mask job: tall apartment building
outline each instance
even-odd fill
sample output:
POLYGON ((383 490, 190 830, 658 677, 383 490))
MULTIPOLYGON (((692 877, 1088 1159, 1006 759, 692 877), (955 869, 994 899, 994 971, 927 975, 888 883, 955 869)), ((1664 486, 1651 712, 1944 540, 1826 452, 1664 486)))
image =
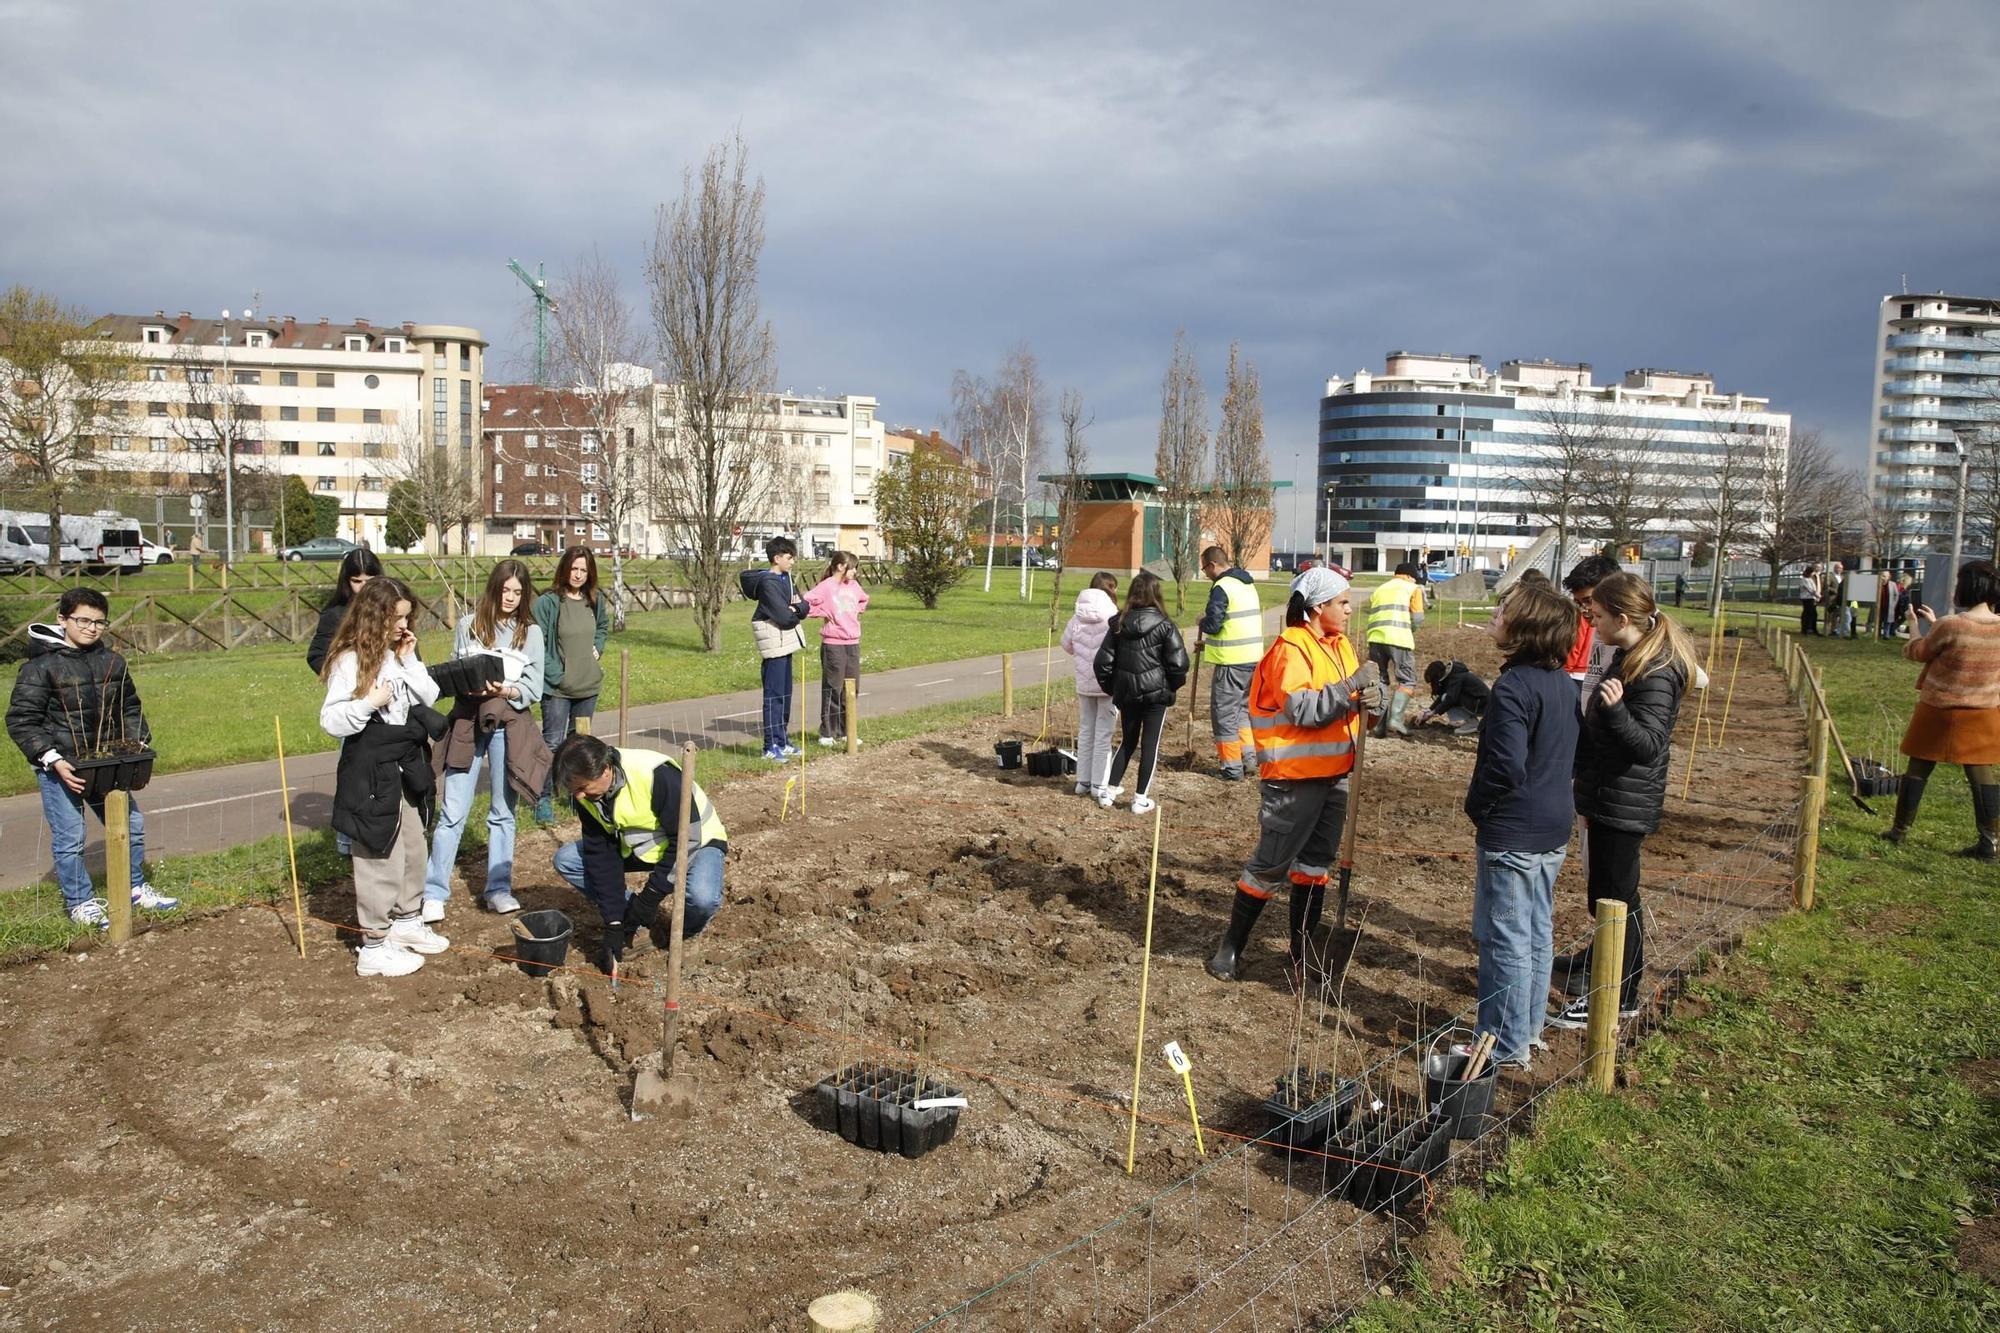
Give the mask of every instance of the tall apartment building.
MULTIPOLYGON (((470 468, 479 435, 485 342, 476 329, 447 325, 299 322, 294 317, 220 320, 156 312, 149 316, 107 315, 97 327, 130 346, 145 370, 95 451, 99 471, 107 484, 178 494, 192 489, 219 496, 224 444, 238 457, 238 473, 298 476, 316 493, 340 498, 343 536, 382 546, 388 489, 416 448, 456 448, 470 468)), ((220 525, 219 504, 212 502, 209 521, 220 525)))
POLYGON ((1889 557, 1949 552, 1954 516, 1960 447, 1977 433, 2000 429, 2000 298, 1900 294, 1882 297, 1878 312, 1868 474, 1871 503, 1900 520, 1883 531, 1897 535, 1889 557))
MULTIPOLYGON (((1656 473, 1671 480, 1684 512, 1712 481, 1717 462, 1730 450, 1757 450, 1780 460, 1789 437, 1790 415, 1770 411, 1769 399, 1716 392, 1712 378, 1704 373, 1638 368, 1612 384, 1595 384, 1590 364, 1514 360, 1490 371, 1478 356, 1389 352, 1381 375, 1359 370, 1351 379, 1329 379, 1320 406, 1316 529, 1335 557, 1362 571, 1462 552, 1477 566, 1500 567, 1545 526, 1530 495, 1554 451, 1552 441, 1569 421, 1607 427, 1657 460, 1656 473)), ((1649 536, 1693 535, 1688 524, 1668 514, 1645 524, 1649 536)))

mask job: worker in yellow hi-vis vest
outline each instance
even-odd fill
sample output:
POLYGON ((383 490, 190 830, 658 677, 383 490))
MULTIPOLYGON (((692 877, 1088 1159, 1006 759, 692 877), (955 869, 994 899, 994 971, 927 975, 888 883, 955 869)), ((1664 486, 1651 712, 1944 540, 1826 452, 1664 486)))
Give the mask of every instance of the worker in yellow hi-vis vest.
POLYGON ((1250 573, 1229 563, 1227 552, 1217 544, 1202 551, 1202 573, 1214 583, 1198 629, 1203 655, 1212 668, 1210 690, 1212 730, 1223 779, 1233 781, 1244 778, 1247 763, 1254 764, 1255 752, 1248 711, 1248 696, 1252 675, 1263 654, 1261 601, 1250 573))
POLYGON ((1410 734, 1405 715, 1415 694, 1416 680, 1414 630, 1423 623, 1424 605, 1422 589, 1415 582, 1416 568, 1407 562, 1397 565, 1393 577, 1377 588, 1369 600, 1366 630, 1369 659, 1377 664, 1384 681, 1394 683, 1385 713, 1376 721, 1376 734, 1410 734))

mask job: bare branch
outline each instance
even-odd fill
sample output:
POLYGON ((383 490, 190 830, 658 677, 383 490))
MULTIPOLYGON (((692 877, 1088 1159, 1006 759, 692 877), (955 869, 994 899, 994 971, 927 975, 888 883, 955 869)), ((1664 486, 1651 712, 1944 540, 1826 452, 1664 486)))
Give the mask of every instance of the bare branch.
POLYGON ((1185 585, 1195 570, 1201 543, 1200 521, 1208 447, 1208 423, 1205 391, 1184 331, 1177 331, 1168 369, 1162 382, 1162 407, 1155 466, 1162 508, 1162 535, 1165 558, 1176 585, 1177 611, 1185 613, 1185 585))

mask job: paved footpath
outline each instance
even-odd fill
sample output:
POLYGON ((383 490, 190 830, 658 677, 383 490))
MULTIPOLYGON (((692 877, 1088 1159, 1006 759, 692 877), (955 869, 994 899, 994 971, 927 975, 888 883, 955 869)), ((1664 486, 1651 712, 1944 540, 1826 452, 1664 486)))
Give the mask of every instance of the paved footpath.
MULTIPOLYGON (((285 831, 278 763, 268 761, 158 776, 137 796, 149 859, 224 850, 285 831)), ((761 734, 761 692, 750 690, 633 708, 628 741, 657 748, 694 740, 705 748, 753 746, 761 734)), ((868 718, 998 693, 1002 685, 1001 654, 865 674, 859 692, 864 741, 868 718)), ((18 888, 53 877, 48 828, 37 791, 0 799, 0 890, 18 888)), ((289 758, 286 770, 294 793, 291 815, 297 829, 315 830, 329 825, 337 752, 332 750, 289 758)), ((1016 708, 1024 712, 1037 703, 1044 680, 1044 652, 1028 649, 1013 653, 1016 708)), ((812 653, 813 676, 802 693, 809 735, 817 735, 819 693, 817 653, 812 653)), ((94 875, 103 871, 101 827, 90 817, 86 855, 94 875)), ((1047 677, 1060 683, 1071 671, 1070 659, 1059 648, 1047 657, 1047 677)), ((595 734, 616 740, 620 715, 602 711, 592 720, 595 734)), ((1282 607, 1266 611, 1266 636, 1278 629, 1282 607)))

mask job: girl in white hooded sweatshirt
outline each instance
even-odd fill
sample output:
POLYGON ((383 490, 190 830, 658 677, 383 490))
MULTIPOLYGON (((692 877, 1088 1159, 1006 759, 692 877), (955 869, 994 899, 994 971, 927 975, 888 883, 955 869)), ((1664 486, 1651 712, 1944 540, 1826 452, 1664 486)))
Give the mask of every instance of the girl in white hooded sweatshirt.
POLYGON ((1077 597, 1074 613, 1061 636, 1061 647, 1072 657, 1079 714, 1077 742, 1077 780, 1074 790, 1077 795, 1097 796, 1105 782, 1112 752, 1111 737, 1117 713, 1112 701, 1098 684, 1093 664, 1112 617, 1118 612, 1115 601, 1116 577, 1100 571, 1077 597))

